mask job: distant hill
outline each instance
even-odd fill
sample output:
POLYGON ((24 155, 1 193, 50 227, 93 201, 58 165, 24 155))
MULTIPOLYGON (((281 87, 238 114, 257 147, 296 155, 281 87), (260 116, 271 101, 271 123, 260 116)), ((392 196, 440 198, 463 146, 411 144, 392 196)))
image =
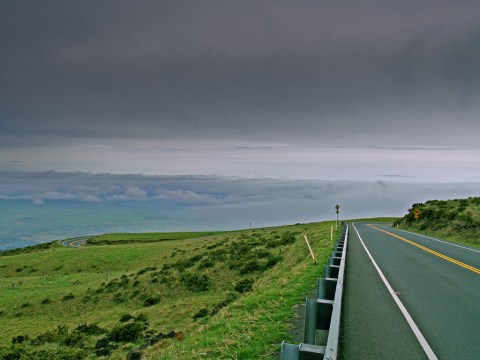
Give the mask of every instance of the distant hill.
POLYGON ((441 200, 431 200, 424 203, 417 203, 413 204, 404 217, 394 222, 394 226, 398 226, 443 237, 465 243, 476 245, 480 245, 480 197, 471 197, 467 199, 441 200), (418 209, 418 219, 415 219, 415 213, 418 209))

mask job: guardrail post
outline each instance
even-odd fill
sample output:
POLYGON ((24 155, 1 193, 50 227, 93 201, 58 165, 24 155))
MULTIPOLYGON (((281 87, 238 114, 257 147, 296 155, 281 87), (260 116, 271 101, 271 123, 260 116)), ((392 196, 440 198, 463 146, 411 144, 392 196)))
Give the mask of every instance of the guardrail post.
POLYGON ((341 261, 341 257, 336 257, 330 256, 329 259, 329 265, 333 265, 340 266, 341 261))
POLYGON ((297 345, 290 344, 283 342, 281 346, 280 360, 295 360, 299 359, 299 346, 297 345))
POLYGON ((310 344, 315 345, 316 343, 317 315, 317 308, 316 299, 307 299, 305 309, 305 324, 304 341, 306 344, 310 344))
POLYGON ((338 278, 339 270, 340 266, 332 265, 325 265, 324 268, 324 277, 327 278, 338 278))
POLYGON ((317 299, 321 299, 334 300, 337 281, 337 280, 329 278, 318 278, 317 281, 317 299))

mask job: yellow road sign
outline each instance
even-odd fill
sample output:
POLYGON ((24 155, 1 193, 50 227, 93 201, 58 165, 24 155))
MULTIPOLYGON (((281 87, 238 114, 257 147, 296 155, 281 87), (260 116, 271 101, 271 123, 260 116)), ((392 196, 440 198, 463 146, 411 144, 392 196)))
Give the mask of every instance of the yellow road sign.
POLYGON ((420 215, 420 210, 418 209, 416 209, 413 211, 414 215, 414 219, 417 220, 419 219, 420 215))

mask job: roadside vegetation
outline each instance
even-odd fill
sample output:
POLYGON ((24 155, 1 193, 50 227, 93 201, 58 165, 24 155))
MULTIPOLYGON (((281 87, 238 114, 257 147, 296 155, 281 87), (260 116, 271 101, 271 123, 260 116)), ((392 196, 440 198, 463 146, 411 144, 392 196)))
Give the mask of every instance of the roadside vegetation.
POLYGON ((322 266, 334 246, 330 239, 330 223, 313 223, 224 233, 187 233, 169 234, 166 239, 143 242, 137 240, 150 234, 116 234, 110 246, 103 241, 96 245, 73 248, 54 246, 32 252, 3 254, 0 264, 0 358, 11 359, 125 359, 127 353, 143 353, 142 359, 242 359, 274 358, 282 340, 288 340, 289 321, 294 315, 292 308, 303 300, 321 273, 322 266), (313 265, 303 238, 304 233, 308 236, 318 259, 318 265, 313 265))
POLYGON ((424 203, 414 203, 406 215, 402 218, 393 223, 392 225, 422 233, 440 237, 453 241, 470 245, 480 246, 480 197, 471 197, 467 199, 441 200, 431 200, 424 203), (418 219, 415 219, 415 211, 418 210, 418 219))

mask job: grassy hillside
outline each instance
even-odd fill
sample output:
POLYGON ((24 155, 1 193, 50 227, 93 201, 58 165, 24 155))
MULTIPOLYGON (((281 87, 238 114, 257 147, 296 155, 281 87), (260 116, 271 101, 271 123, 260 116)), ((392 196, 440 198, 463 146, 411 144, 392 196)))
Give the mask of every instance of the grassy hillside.
POLYGON ((130 349, 142 348, 144 359, 243 359, 272 358, 283 339, 288 339, 289 320, 293 315, 292 307, 303 299, 321 272, 321 266, 312 264, 303 237, 304 233, 309 237, 321 265, 334 247, 330 240, 330 223, 316 223, 207 235, 192 234, 194 240, 178 234, 177 240, 154 242, 129 242, 143 237, 139 234, 122 235, 120 241, 113 241, 111 245, 86 246, 78 248, 48 247, 33 252, 5 254, 0 260, 0 358, 51 359, 82 359, 97 358, 124 359, 130 349))
POLYGON ((447 200, 443 201, 439 200, 433 200, 422 203, 413 204, 408 213, 401 219, 393 224, 401 227, 449 239, 457 242, 480 246, 480 197, 473 197, 466 199, 447 200), (415 220, 414 215, 414 210, 419 210, 419 218, 415 220))
POLYGON ((191 239, 225 233, 227 232, 172 232, 168 233, 140 233, 136 234, 130 233, 117 233, 105 234, 92 237, 87 241, 89 245, 109 244, 141 242, 153 242, 174 240, 191 239))

